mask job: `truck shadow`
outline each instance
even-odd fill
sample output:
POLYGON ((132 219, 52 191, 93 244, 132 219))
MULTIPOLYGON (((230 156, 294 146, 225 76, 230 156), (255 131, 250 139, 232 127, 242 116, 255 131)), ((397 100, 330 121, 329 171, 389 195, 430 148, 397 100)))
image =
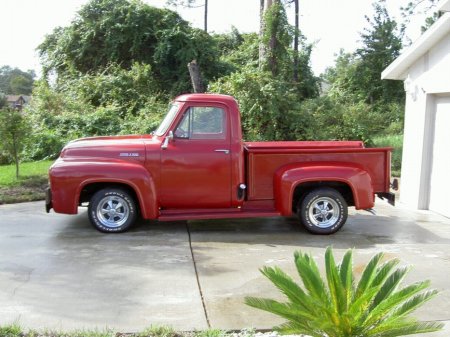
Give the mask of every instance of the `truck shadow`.
MULTIPOLYGON (((433 226, 423 226, 426 221, 419 222, 395 216, 379 216, 356 214, 349 217, 344 227, 337 233, 330 235, 315 235, 310 233, 302 227, 297 218, 265 218, 245 220, 237 220, 193 221, 189 222, 193 242, 217 242, 277 245, 288 245, 304 247, 325 247, 332 245, 337 248, 368 248, 383 244, 450 244, 450 236, 442 236, 429 229, 433 226)), ((438 223, 432 223, 437 227, 443 225, 438 223)))
POLYGON ((347 222, 341 230, 331 235, 313 235, 303 228, 296 217, 286 218, 281 217, 267 218, 233 219, 184 221, 164 222, 152 221, 140 219, 134 227, 126 233, 114 234, 105 234, 97 232, 90 224, 85 211, 76 216, 70 218, 63 230, 59 233, 59 237, 96 237, 113 236, 120 241, 131 237, 150 236, 154 238, 160 235, 180 234, 188 241, 188 230, 193 243, 214 243, 243 243, 252 245, 263 244, 270 246, 284 245, 304 247, 325 247, 332 245, 337 248, 368 248, 383 244, 429 244, 450 244, 450 235, 443 236, 432 229, 450 225, 448 224, 425 219, 416 220, 398 216, 368 215, 361 213, 354 214, 349 216, 347 222))
POLYGON ((242 261, 254 259, 258 260, 257 266, 263 265, 267 259, 281 262, 292 259, 292 252, 296 250, 309 251, 322 251, 326 247, 331 245, 336 249, 349 249, 347 248, 393 251, 409 246, 420 245, 450 244, 450 227, 448 223, 442 223, 422 219, 418 220, 395 216, 373 216, 359 213, 349 216, 347 223, 339 232, 328 236, 310 234, 299 223, 297 218, 265 218, 162 222, 141 220, 129 232, 117 234, 105 234, 97 232, 90 224, 86 214, 82 213, 69 219, 54 238, 53 243, 56 247, 65 247, 64 251, 78 250, 84 252, 79 258, 87 258, 95 265, 111 264, 118 268, 144 268, 152 270, 167 270, 177 265, 192 268, 191 246, 199 271, 203 275, 225 274, 247 268, 242 261), (444 233, 433 229, 448 228, 444 233))

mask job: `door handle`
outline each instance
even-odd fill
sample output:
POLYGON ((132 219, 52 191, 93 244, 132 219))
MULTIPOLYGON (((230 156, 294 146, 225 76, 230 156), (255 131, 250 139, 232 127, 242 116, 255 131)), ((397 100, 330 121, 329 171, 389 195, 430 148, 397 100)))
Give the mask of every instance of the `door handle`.
POLYGON ((230 152, 229 150, 225 149, 217 149, 213 151, 217 152, 221 152, 227 154, 231 153, 230 152))

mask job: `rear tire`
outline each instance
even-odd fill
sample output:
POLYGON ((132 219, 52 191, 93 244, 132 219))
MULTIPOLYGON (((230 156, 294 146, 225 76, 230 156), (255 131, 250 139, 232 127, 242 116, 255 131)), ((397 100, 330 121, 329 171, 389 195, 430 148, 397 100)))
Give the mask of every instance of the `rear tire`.
POLYGON ((126 231, 136 222, 137 214, 136 203, 129 193, 121 189, 115 188, 105 188, 95 193, 89 202, 88 213, 91 224, 99 231, 105 233, 117 233, 126 231))
POLYGON ((303 226, 310 232, 314 234, 322 234, 326 235, 335 233, 345 224, 348 214, 348 207, 346 201, 337 190, 330 188, 321 188, 310 191, 301 201, 298 206, 298 215, 303 226))

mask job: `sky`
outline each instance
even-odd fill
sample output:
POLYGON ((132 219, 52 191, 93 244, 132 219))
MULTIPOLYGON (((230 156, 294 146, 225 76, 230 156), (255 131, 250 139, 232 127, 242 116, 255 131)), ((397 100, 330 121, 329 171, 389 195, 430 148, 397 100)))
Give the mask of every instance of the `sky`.
MULTIPOLYGON (((35 49, 44 39, 45 35, 51 33, 55 27, 69 25, 76 13, 89 0, 0 0, 0 66, 7 65, 25 70, 33 69, 39 74, 40 68, 39 59, 35 49)), ((300 28, 308 41, 315 44, 311 58, 311 63, 314 73, 318 75, 334 64, 335 55, 342 49, 350 52, 355 50, 359 45, 359 34, 368 24, 364 16, 373 17, 372 0, 300 0, 300 28)), ((259 28, 259 0, 209 0, 208 30, 220 33, 230 31, 233 25, 241 32, 257 32, 259 28)), ((199 28, 203 28, 203 8, 188 9, 178 8, 177 10, 183 18, 199 28)), ((388 0, 388 10, 391 16, 400 20, 400 13, 399 8, 410 0, 388 0)), ((414 40, 420 33, 420 25, 423 19, 417 19, 417 24, 412 27, 407 34, 414 40)), ((167 0, 142 0, 150 5, 158 7, 164 7, 167 0)), ((287 9, 292 24, 293 22, 293 7, 287 9)))

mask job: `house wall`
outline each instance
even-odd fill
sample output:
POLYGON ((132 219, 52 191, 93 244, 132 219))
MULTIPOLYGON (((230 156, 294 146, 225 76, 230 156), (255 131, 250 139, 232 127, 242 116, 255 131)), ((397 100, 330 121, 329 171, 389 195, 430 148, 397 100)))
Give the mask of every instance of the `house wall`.
POLYGON ((402 180, 401 201, 412 208, 427 209, 429 202, 432 155, 433 149, 435 121, 436 97, 450 93, 450 33, 415 62, 408 70, 405 82, 406 98, 404 140, 402 166, 402 180))

